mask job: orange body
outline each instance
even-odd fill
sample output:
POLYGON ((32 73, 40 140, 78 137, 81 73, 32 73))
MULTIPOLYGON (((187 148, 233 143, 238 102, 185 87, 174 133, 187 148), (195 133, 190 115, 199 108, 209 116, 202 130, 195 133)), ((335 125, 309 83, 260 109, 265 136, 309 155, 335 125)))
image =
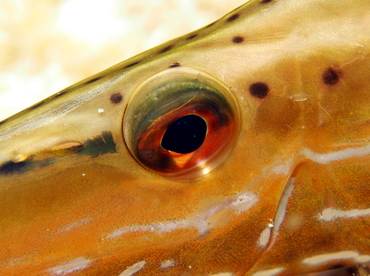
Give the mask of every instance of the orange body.
POLYGON ((370 56, 370 3, 364 0, 349 1, 259 0, 249 2, 209 26, 164 44, 67 88, 30 108, 0 123, 0 275, 249 275, 262 276, 303 274, 370 262, 370 195, 369 94, 370 56), (207 126, 205 139, 200 147, 186 154, 164 147, 161 141, 165 132, 177 119, 193 114, 203 119, 207 126))

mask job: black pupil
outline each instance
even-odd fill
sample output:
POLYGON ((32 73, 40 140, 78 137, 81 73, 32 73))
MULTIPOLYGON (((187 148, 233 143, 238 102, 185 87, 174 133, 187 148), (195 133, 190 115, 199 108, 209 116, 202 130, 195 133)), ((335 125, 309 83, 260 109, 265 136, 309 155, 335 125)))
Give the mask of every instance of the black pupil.
POLYGON ((177 120, 170 125, 167 129, 162 139, 161 147, 167 150, 183 154, 190 153, 196 150, 201 146, 204 141, 206 134, 207 130, 207 126, 205 121, 200 117, 196 115, 186 115, 177 120))

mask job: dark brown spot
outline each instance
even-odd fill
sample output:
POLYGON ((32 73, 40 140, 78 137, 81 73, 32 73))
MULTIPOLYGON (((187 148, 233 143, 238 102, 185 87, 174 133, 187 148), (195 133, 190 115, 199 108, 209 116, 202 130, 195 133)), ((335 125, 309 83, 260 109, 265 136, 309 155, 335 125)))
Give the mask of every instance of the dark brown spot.
POLYGON ((101 77, 97 77, 95 78, 94 78, 90 80, 89 80, 84 84, 89 84, 99 80, 101 79, 101 77))
POLYGON ((198 35, 199 34, 194 34, 189 36, 185 39, 187 40, 191 40, 197 37, 198 35))
POLYGON ((235 43, 242 43, 244 40, 244 38, 240 36, 237 36, 233 37, 232 41, 235 43))
POLYGON ((110 100, 113 104, 117 104, 121 102, 123 98, 124 97, 120 94, 122 93, 117 92, 117 93, 112 94, 110 98, 110 100))
POLYGON ((43 101, 41 101, 35 104, 28 108, 28 110, 32 110, 35 109, 40 106, 44 104, 45 103, 44 99, 43 101))
POLYGON ((327 85, 334 85, 338 83, 339 81, 340 75, 341 77, 341 72, 332 68, 328 68, 323 72, 322 77, 323 82, 327 85))
POLYGON ((268 85, 262 82, 257 82, 252 84, 251 84, 249 88, 249 91, 251 95, 260 99, 261 99, 265 98, 268 94, 269 93, 269 89, 268 85))
POLYGON ((261 3, 264 4, 272 2, 272 0, 262 0, 261 3))
POLYGON ((16 173, 22 170, 26 165, 26 161, 18 162, 9 161, 0 166, 0 173, 3 174, 9 174, 16 173))
POLYGON ((124 67, 123 69, 129 68, 138 64, 140 62, 134 62, 124 67))
POLYGON ((180 63, 178 62, 173 62, 175 63, 171 63, 169 67, 170 68, 180 67, 180 63))
POLYGON ((228 18, 227 17, 227 22, 231 22, 236 20, 240 15, 241 14, 237 13, 235 14, 234 14, 228 18))
POLYGON ((172 49, 173 47, 173 45, 169 45, 171 46, 168 46, 160 50, 158 53, 164 53, 172 49))

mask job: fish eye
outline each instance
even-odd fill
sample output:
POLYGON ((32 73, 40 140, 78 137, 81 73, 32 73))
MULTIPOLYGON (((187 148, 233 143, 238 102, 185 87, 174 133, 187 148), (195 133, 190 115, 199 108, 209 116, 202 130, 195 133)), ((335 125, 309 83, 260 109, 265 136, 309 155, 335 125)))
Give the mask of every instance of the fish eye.
POLYGON ((125 143, 133 157, 145 168, 164 177, 182 180, 189 180, 198 178, 209 172, 223 161, 230 150, 233 146, 239 130, 239 110, 236 100, 227 87, 211 75, 195 69, 183 67, 178 67, 165 70, 151 77, 137 87, 129 100, 123 123, 123 131, 125 143))
POLYGON ((178 119, 174 122, 168 126, 163 137, 161 142, 161 146, 163 149, 177 153, 185 154, 190 153, 196 150, 203 144, 207 131, 207 125, 203 118, 197 115, 190 114, 192 115, 186 115, 178 119))

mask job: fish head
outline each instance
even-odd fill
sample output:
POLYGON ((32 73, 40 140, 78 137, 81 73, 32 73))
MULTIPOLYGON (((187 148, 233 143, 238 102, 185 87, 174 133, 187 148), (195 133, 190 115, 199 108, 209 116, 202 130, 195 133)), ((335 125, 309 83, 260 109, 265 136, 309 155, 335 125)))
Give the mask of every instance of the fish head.
POLYGON ((330 1, 252 1, 204 28, 154 48, 69 87, 1 123, 0 143, 2 151, 0 162, 1 196, 0 204, 3 215, 0 226, 2 247, 7 249, 0 253, 1 268, 9 274, 62 275, 72 273, 86 275, 232 275, 288 275, 308 273, 370 262, 369 234, 364 230, 369 222, 368 189, 369 171, 369 95, 367 76, 370 71, 368 24, 370 20, 368 4, 361 1, 344 2, 330 1))

